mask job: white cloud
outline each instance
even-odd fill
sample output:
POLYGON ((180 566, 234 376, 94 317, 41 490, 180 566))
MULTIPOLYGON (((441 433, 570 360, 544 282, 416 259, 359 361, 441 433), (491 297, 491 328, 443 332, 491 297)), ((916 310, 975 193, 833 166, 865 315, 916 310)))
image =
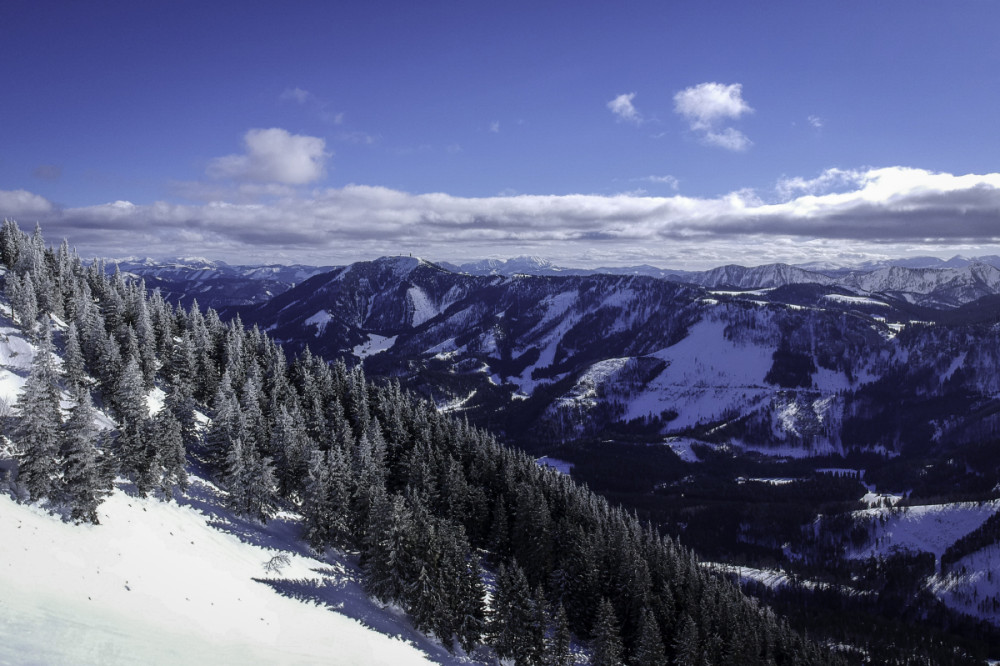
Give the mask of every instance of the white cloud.
POLYGON ((824 120, 816 115, 811 115, 806 119, 813 128, 819 129, 824 126, 824 120))
POLYGON ((19 216, 26 217, 40 215, 51 212, 55 207, 44 197, 19 188, 19 190, 0 190, 0 218, 19 216))
POLYGON ((619 95, 611 101, 607 103, 607 107, 617 116, 619 121, 625 121, 637 124, 642 123, 642 117, 631 101, 636 97, 636 93, 627 93, 619 95))
POLYGON ((825 194, 858 186, 866 176, 864 171, 830 168, 821 173, 818 177, 811 179, 805 179, 801 177, 786 177, 779 180, 775 189, 781 200, 786 201, 802 195, 812 195, 825 194))
POLYGON ((308 91, 298 87, 285 89, 279 97, 282 101, 293 101, 299 104, 306 104, 316 100, 315 96, 308 91))
POLYGON ((331 155, 325 149, 325 139, 301 135, 294 135, 281 128, 250 129, 244 137, 245 152, 212 159, 208 166, 207 172, 210 177, 247 181, 279 183, 291 185, 301 185, 316 181, 325 175, 325 163, 331 155))
POLYGON ((921 253, 954 254, 974 245, 980 254, 1000 253, 1000 173, 956 175, 903 167, 828 171, 812 179, 788 178, 779 183, 791 197, 787 201, 767 202, 750 189, 707 198, 681 196, 511 195, 468 199, 441 193, 413 194, 381 187, 357 185, 308 191, 274 188, 267 203, 217 201, 198 205, 113 203, 62 210, 38 195, 21 190, 0 192, 0 218, 11 217, 28 226, 39 220, 49 239, 66 237, 87 256, 196 253, 237 261, 280 257, 319 264, 340 263, 404 251, 432 259, 464 260, 493 255, 540 254, 567 265, 600 260, 601 264, 640 262, 680 268, 726 263, 800 262, 846 256, 879 256, 921 253))
POLYGON ((752 142, 741 132, 731 127, 724 127, 727 123, 753 111, 742 97, 742 85, 708 82, 696 85, 677 92, 674 96, 675 111, 685 119, 693 131, 700 133, 704 143, 735 151, 746 150, 752 142))
POLYGON ((744 114, 752 112, 752 108, 742 99, 742 84, 722 84, 713 82, 700 84, 685 89, 675 94, 674 99, 676 112, 688 119, 693 129, 711 129, 721 120, 737 119, 744 114))
POLYGON ((703 136, 703 141, 707 144, 724 148, 733 151, 742 151, 747 149, 753 143, 741 132, 731 127, 718 131, 707 131, 703 136))
POLYGON ((671 175, 657 176, 651 175, 640 179, 647 182, 665 185, 676 191, 679 187, 679 180, 675 177, 671 175))
POLYGON ((490 125, 489 131, 492 133, 499 133, 500 131, 500 122, 498 121, 493 121, 490 125))

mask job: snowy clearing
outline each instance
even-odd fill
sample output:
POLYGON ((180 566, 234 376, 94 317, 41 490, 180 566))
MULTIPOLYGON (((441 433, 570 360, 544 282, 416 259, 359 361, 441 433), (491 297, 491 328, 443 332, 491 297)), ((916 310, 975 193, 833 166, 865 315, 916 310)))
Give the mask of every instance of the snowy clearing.
POLYGON ((368 339, 365 343, 355 346, 352 350, 353 355, 359 358, 363 358, 386 351, 394 345, 398 336, 394 336, 388 337, 375 334, 368 334, 368 339))
POLYGON ((333 320, 333 316, 328 312, 324 310, 321 310, 304 321, 305 326, 316 326, 316 337, 323 335, 323 334, 328 323, 333 320))
POLYGON ((930 552, 939 558, 949 546, 963 536, 976 529, 1000 508, 1000 500, 978 503, 968 502, 895 508, 875 508, 858 511, 852 515, 859 518, 874 518, 876 526, 872 543, 849 554, 853 558, 885 555, 896 549, 930 552))

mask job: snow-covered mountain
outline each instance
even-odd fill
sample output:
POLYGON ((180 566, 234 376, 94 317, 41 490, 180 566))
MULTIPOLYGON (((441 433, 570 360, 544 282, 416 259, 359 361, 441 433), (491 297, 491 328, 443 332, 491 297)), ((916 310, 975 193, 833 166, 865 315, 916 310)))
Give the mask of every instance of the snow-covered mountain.
POLYGON ((106 263, 109 272, 117 267, 122 272, 145 280, 149 289, 158 288, 168 301, 181 302, 188 306, 195 299, 203 306, 216 308, 264 302, 315 275, 329 271, 332 267, 320 267, 297 265, 230 265, 225 262, 197 257, 190 257, 158 261, 146 258, 128 258, 106 263))

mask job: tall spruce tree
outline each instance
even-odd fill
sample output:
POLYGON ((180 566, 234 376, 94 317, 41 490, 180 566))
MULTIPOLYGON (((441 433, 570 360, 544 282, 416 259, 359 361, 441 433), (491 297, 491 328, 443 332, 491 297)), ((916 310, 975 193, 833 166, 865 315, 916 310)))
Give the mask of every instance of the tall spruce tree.
POLYGON ((104 478, 97 448, 98 429, 95 420, 97 413, 94 407, 88 390, 78 386, 76 393, 76 402, 64 427, 64 435, 62 465, 62 494, 71 510, 71 519, 98 524, 97 508, 110 489, 110 479, 104 478))
POLYGON ((571 648, 571 634, 565 609, 561 603, 556 606, 550 625, 550 630, 546 638, 545 658, 543 662, 544 666, 571 666, 574 662, 574 657, 571 648))
POLYGON ((591 662, 592 666, 621 666, 623 657, 623 649, 618 620, 613 605, 608 598, 602 597, 595 617, 593 633, 593 651, 591 662))
POLYGON ((51 330, 47 317, 42 321, 38 345, 33 358, 30 373, 14 408, 19 417, 15 430, 15 439, 19 446, 18 463, 18 481, 28 493, 31 500, 54 497, 59 466, 58 456, 60 452, 62 417, 56 371, 53 359, 51 330))
POLYGON ((643 608, 640 619, 639 635, 631 662, 632 666, 665 666, 667 662, 660 632, 655 616, 647 608, 643 608))
POLYGON ((225 460, 226 465, 223 479, 229 492, 229 506, 239 515, 264 522, 273 516, 276 509, 274 494, 276 483, 270 459, 261 457, 252 445, 245 445, 239 437, 233 441, 225 460))

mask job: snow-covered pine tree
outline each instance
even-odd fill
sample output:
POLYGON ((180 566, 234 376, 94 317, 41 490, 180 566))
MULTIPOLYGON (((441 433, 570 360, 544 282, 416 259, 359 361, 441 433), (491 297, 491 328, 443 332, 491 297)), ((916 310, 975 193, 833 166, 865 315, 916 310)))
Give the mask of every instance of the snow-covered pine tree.
POLYGON ((14 408, 19 418, 14 433, 19 450, 18 457, 18 481, 28 493, 31 500, 54 497, 56 489, 56 480, 59 469, 59 456, 62 440, 62 417, 56 369, 53 362, 51 328, 47 317, 42 320, 38 344, 31 366, 31 370, 14 408))
POLYGON ((667 662, 660 632, 654 614, 644 607, 641 613, 638 639, 630 663, 634 666, 665 666, 667 662))
POLYGON ((229 373, 225 372, 218 385, 212 405, 212 419, 207 430, 205 443, 208 460, 214 469, 219 470, 224 469, 233 442, 239 435, 239 406, 229 373))
POLYGON ((301 498, 304 490, 303 483, 310 475, 310 462, 316 445, 306 434, 296 400, 290 411, 283 403, 278 409, 272 429, 269 451, 275 462, 279 493, 283 498, 301 498))
POLYGON ((694 620, 689 614, 685 613, 679 623, 679 631, 674 638, 673 643, 674 663, 678 666, 700 666, 700 652, 698 627, 694 620))
POLYGON ((370 524, 365 532, 362 548, 362 566, 365 575, 364 582, 366 591, 385 603, 403 601, 410 574, 408 570, 413 558, 412 538, 414 531, 412 524, 412 516, 402 497, 398 495, 388 495, 382 488, 376 488, 371 498, 370 524))
POLYGON ((252 445, 245 445, 238 436, 233 442, 226 458, 226 464, 223 478, 229 492, 229 505, 239 515, 264 522, 273 516, 276 509, 274 501, 274 490, 276 485, 273 467, 269 458, 262 458, 252 445))
POLYGON ((550 630, 546 638, 545 657, 543 662, 544 666, 572 666, 574 659, 571 649, 571 635, 565 610, 560 602, 554 611, 550 624, 550 630))
POLYGON ((32 331, 39 314, 39 307, 33 282, 29 273, 20 278, 17 273, 13 272, 6 277, 6 294, 10 301, 15 318, 19 324, 30 332, 32 331))
POLYGON ((110 479, 105 478, 96 445, 99 432, 95 423, 96 413, 89 391, 82 387, 77 387, 75 396, 76 401, 64 426, 64 438, 62 450, 62 496, 71 509, 71 519, 98 524, 97 508, 111 487, 110 479))
POLYGON ((157 480, 153 469, 155 462, 155 450, 147 440, 149 413, 143 379, 138 361, 134 357, 129 359, 117 382, 112 401, 119 420, 119 426, 116 445, 121 473, 133 481, 140 495, 144 495, 154 488, 157 480))
POLYGON ((591 662, 592 666, 621 666, 623 657, 623 648, 616 615, 613 605, 608 598, 602 597, 596 615, 592 632, 593 636, 593 651, 591 662))
POLYGON ((172 411, 165 406, 152 419, 149 434, 152 446, 155 450, 154 479, 168 501, 172 498, 175 490, 185 491, 188 486, 188 479, 185 467, 186 461, 186 452, 181 424, 175 417, 172 411))
POLYGON ((488 628, 490 643, 500 659, 513 659, 518 663, 527 663, 534 657, 530 637, 533 620, 532 607, 532 598, 528 582, 523 570, 515 561, 508 566, 501 564, 496 577, 495 595, 488 628))
POLYGON ((67 386, 74 392, 86 384, 86 374, 85 363, 76 322, 70 321, 64 337, 65 341, 63 359, 63 365, 67 386))
POLYGON ((461 576, 461 591, 459 596, 460 608, 460 617, 457 632, 460 645, 468 654, 481 640, 486 627, 484 602, 485 598, 485 585, 483 581, 483 570, 480 559, 477 554, 471 553, 467 559, 467 564, 461 576))

